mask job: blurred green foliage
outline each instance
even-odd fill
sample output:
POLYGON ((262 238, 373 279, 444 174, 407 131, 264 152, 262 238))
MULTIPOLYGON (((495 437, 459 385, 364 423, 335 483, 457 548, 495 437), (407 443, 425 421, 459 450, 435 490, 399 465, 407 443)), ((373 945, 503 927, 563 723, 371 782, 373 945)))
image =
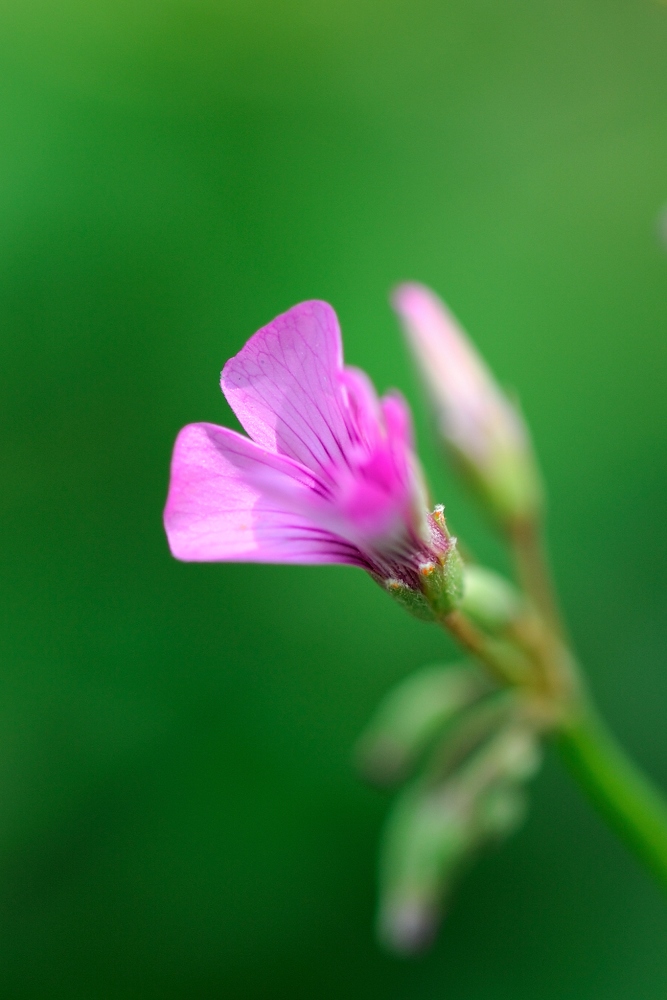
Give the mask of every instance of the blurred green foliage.
POLYGON ((558 4, 481 0, 219 0, 7 0, 0 11, 0 620, 0 971, 3 995, 13 998, 349 998, 649 998, 667 991, 667 910, 663 898, 551 762, 534 787, 532 816, 522 833, 468 878, 431 956, 413 963, 383 956, 373 940, 374 866, 385 797, 360 786, 350 765, 350 748, 382 694, 405 673, 448 652, 437 630, 409 619, 357 570, 178 564, 169 557, 160 521, 172 441, 185 421, 232 419, 218 388, 218 370, 255 329, 300 299, 323 296, 340 312, 350 362, 366 367, 380 388, 399 385, 416 405, 420 442, 435 492, 461 536, 496 567, 504 568, 502 552, 435 457, 417 388, 386 299, 391 284, 409 277, 429 282, 449 300, 503 381, 515 387, 532 424, 550 492, 551 549, 572 629, 600 701, 621 738, 658 780, 667 785, 667 550, 666 492, 667 256, 659 241, 657 218, 667 194, 667 9, 649 0, 566 0, 558 4))

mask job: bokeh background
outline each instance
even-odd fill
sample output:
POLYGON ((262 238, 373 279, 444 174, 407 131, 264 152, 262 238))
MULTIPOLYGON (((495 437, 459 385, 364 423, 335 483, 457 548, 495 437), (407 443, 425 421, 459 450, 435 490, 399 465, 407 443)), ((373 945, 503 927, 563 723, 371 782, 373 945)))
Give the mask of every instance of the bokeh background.
POLYGON ((420 444, 431 480, 456 528, 491 564, 504 568, 503 553, 440 461, 386 294, 395 281, 415 277, 436 286, 464 321, 504 382, 516 388, 533 427, 549 489, 551 553, 571 626, 600 702, 620 737, 656 778, 667 786, 667 466, 666 455, 667 291, 667 8, 649 0, 285 0, 7 0, 0 11, 0 975, 6 997, 133 998, 484 998, 654 998, 667 992, 667 908, 657 889, 582 800, 552 755, 535 785, 530 820, 513 842, 481 862, 463 886, 432 954, 413 962, 381 954, 372 934, 376 843, 388 800, 358 783, 349 761, 352 742, 383 692, 411 668, 454 654, 436 630, 408 619, 360 571, 342 569, 178 564, 169 557, 161 524, 171 447, 179 426, 192 420, 232 421, 217 384, 221 366, 259 326, 304 297, 326 297, 341 315, 349 361, 367 368, 379 387, 399 386, 416 406, 420 444))

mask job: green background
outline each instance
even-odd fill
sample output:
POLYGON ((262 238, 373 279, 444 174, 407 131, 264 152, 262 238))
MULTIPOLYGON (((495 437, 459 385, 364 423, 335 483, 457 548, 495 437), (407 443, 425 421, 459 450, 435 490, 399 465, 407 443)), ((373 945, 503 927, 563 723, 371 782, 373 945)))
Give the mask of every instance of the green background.
POLYGON ((667 785, 666 453, 667 259, 658 221, 667 196, 667 8, 649 0, 506 0, 233 0, 8 0, 0 14, 0 990, 6 997, 137 998, 512 998, 658 998, 667 992, 667 906, 651 881, 590 810, 552 756, 535 784, 530 821, 507 846, 482 860, 463 886, 432 954, 413 962, 380 953, 372 935, 376 843, 388 800, 356 781, 349 748, 378 699, 406 671, 451 651, 436 630, 408 619, 360 572, 349 569, 177 564, 168 554, 161 523, 172 440, 184 422, 232 420, 218 387, 218 371, 254 330, 300 299, 326 297, 340 313, 348 360, 367 369, 380 389, 398 385, 416 406, 420 445, 435 491, 460 534, 499 568, 504 555, 439 462, 387 295, 395 281, 414 277, 436 286, 463 320, 504 382, 516 387, 533 428, 550 492, 550 546, 571 627, 601 705, 624 742, 657 779, 667 785))

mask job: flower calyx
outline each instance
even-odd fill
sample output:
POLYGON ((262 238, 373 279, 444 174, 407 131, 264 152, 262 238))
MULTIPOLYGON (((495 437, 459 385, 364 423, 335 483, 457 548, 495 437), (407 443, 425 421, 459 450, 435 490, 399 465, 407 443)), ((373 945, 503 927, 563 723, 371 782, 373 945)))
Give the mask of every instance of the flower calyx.
POLYGON ((417 618, 426 621, 435 621, 447 615, 457 607, 463 597, 464 583, 464 569, 462 559, 457 547, 457 539, 450 534, 446 524, 443 505, 438 505, 426 518, 428 542, 415 551, 414 560, 407 573, 387 578, 383 582, 388 593, 417 618))
POLYGON ((429 522, 432 534, 436 537, 439 544, 435 545, 432 557, 420 561, 418 567, 421 590, 429 607, 437 618, 447 615, 456 608, 462 599, 464 590, 464 564, 457 547, 457 539, 449 533, 444 516, 444 507, 438 504, 429 518, 429 522))

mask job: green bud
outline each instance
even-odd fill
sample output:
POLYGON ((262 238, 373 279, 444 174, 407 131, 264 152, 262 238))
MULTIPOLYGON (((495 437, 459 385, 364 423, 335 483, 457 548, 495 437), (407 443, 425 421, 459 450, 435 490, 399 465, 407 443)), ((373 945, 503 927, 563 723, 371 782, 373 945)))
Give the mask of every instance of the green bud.
POLYGON ((471 665, 464 664, 453 666, 431 666, 423 668, 405 679, 384 698, 359 741, 356 754, 359 767, 366 778, 378 784, 390 784, 401 780, 407 775, 417 759, 441 730, 463 710, 483 697, 490 689, 488 679, 471 665))
POLYGON ((527 444, 526 449, 518 452, 510 451, 498 454, 495 464, 488 469, 483 477, 478 477, 478 482, 490 508, 501 520, 510 522, 527 519, 532 519, 540 512, 543 502, 543 488, 539 471, 532 448, 527 444))
POLYGON ((539 741, 532 730, 526 726, 517 726, 506 731, 499 742, 497 753, 497 764, 498 772, 502 777, 515 782, 525 782, 531 779, 538 771, 542 762, 542 753, 539 741))
POLYGON ((542 754, 538 738, 531 727, 510 720, 476 750, 459 770, 457 778, 461 787, 471 800, 476 800, 494 785, 511 783, 518 784, 524 783, 534 776, 542 763, 542 754))
POLYGON ((464 569, 464 582, 463 595, 459 608, 479 625, 491 632, 500 632, 514 621, 522 610, 522 602, 519 594, 513 586, 501 576, 490 570, 476 565, 467 565, 464 569))
POLYGON ((456 799, 446 788, 425 794, 417 789, 408 789, 397 801, 386 825, 381 853, 378 934, 382 942, 393 951, 404 954, 417 952, 430 944, 438 924, 444 893, 468 847, 468 819, 460 812, 456 799))
POLYGON ((475 759, 477 752, 491 741, 515 719, 519 700, 514 691, 505 689, 491 693, 479 699, 457 715, 439 741, 425 771, 424 779, 432 786, 443 783, 454 775, 464 773, 468 762, 475 759))
POLYGON ((478 804, 476 819, 480 826, 481 833, 488 837, 502 839, 517 831, 525 820, 527 813, 527 798, 525 792, 519 787, 512 785, 494 787, 478 804))
POLYGON ((525 446, 516 450, 511 447, 499 447, 483 466, 471 460, 469 454, 451 445, 447 450, 459 472, 493 518, 505 525, 534 520, 542 511, 544 490, 540 473, 530 441, 526 435, 525 446))
MULTIPOLYGON (((465 863, 487 842, 506 837, 518 827, 526 814, 526 799, 522 786, 534 773, 540 762, 539 743, 533 728, 522 722, 497 716, 495 731, 462 758, 457 753, 453 768, 439 778, 436 770, 405 790, 396 802, 385 829, 381 853, 378 929, 381 941, 394 951, 405 954, 416 952, 429 944, 434 935, 446 900, 465 863)), ((480 711, 483 703, 470 709, 471 716, 480 711)))

